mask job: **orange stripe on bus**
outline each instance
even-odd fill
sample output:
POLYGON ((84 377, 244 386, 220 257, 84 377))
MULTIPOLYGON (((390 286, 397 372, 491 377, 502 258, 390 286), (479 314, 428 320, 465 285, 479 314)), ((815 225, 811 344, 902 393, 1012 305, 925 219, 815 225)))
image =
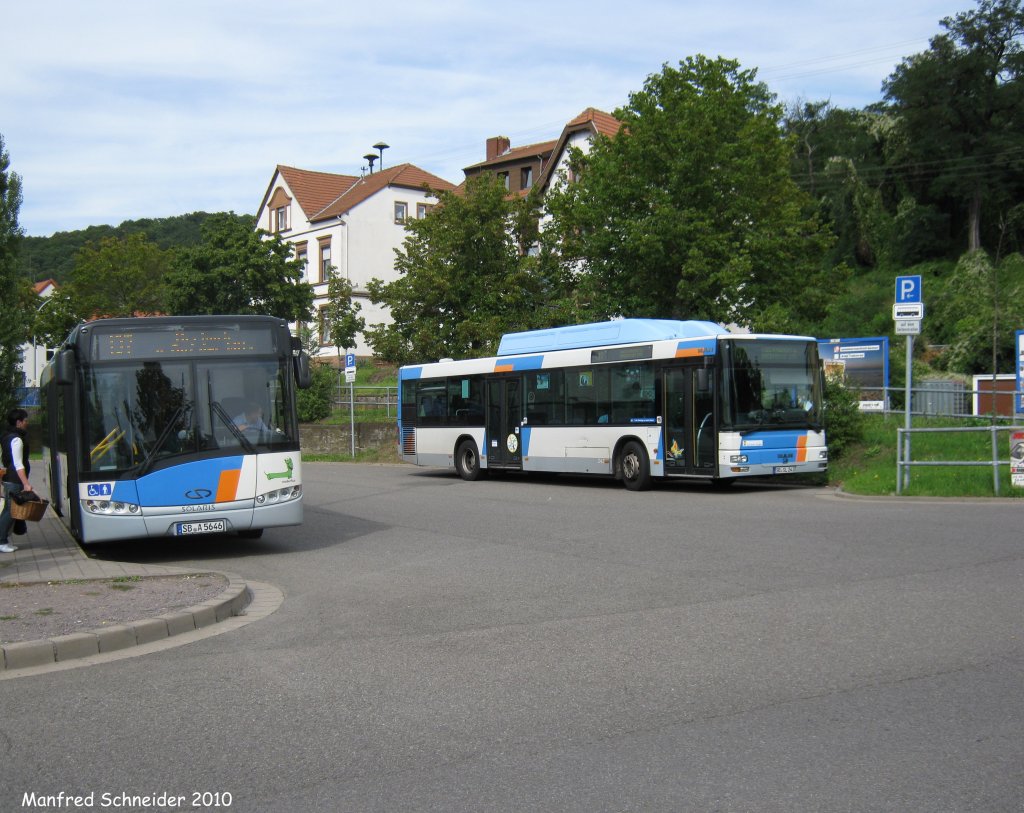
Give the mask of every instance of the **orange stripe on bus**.
POLYGON ((215 502, 225 502, 235 500, 237 494, 238 486, 241 474, 241 469, 236 469, 232 470, 223 470, 219 478, 215 502))
POLYGON ((514 366, 510 364, 496 364, 493 372, 514 372, 514 366))
POLYGON ((798 438, 797 443, 797 462, 806 462, 807 458, 807 446, 808 438, 806 434, 798 438))
POLYGON ((689 358, 703 356, 705 351, 703 347, 697 347, 695 348, 681 348, 676 350, 675 357, 678 358, 689 358))

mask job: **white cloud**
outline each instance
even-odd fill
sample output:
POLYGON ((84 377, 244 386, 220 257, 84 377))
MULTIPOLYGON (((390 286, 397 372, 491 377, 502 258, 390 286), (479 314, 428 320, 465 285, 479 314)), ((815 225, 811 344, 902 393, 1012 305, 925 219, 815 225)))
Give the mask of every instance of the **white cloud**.
POLYGON ((555 138, 564 122, 590 105, 611 111, 642 86, 646 76, 695 53, 737 58, 784 100, 828 98, 842 106, 862 106, 879 99, 881 83, 901 57, 925 49, 941 18, 964 9, 938 0, 906 5, 870 0, 833 6, 801 0, 768 4, 751 0, 715 5, 658 0, 479 3, 469 0, 372 4, 310 0, 300 5, 236 0, 85 4, 72 0, 54 0, 43 11, 26 3, 5 11, 4 85, 0 87, 0 127, 15 171, 24 176, 25 196, 20 219, 28 234, 42 234, 141 217, 167 216, 198 210, 254 211, 276 163, 357 174, 364 154, 379 139, 391 144, 384 163, 411 162, 457 183, 463 167, 483 159, 485 138, 502 133, 518 144, 555 138))

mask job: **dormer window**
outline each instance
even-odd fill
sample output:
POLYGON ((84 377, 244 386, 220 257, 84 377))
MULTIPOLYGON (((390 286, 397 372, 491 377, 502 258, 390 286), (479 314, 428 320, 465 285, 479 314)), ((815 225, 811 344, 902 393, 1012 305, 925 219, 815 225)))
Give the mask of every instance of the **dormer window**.
POLYGON ((274 210, 274 232, 281 232, 289 230, 289 206, 280 206, 274 210))
POLYGON ((277 233, 286 231, 290 229, 290 211, 291 199, 282 187, 278 187, 275 191, 268 203, 270 232, 277 233))

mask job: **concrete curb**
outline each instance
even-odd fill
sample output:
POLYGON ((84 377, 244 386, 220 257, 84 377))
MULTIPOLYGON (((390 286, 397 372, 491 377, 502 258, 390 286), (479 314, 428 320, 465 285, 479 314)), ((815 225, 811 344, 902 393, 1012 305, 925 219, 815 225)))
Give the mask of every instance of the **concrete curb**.
POLYGON ((0 671, 6 672, 87 657, 157 641, 179 634, 201 629, 242 614, 253 598, 253 594, 246 582, 237 576, 221 574, 228 578, 229 584, 221 594, 215 598, 185 610, 125 624, 38 640, 17 642, 0 645, 0 671))

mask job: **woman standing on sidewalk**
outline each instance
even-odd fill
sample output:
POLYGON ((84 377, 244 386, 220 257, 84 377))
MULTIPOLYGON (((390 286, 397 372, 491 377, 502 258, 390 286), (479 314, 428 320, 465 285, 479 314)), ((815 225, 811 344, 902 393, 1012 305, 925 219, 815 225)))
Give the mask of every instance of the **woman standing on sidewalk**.
POLYGON ((18 549, 9 542, 9 534, 14 521, 11 515, 10 508, 13 495, 25 491, 33 491, 29 479, 30 465, 27 433, 28 415, 26 409, 14 408, 7 415, 8 430, 0 440, 0 452, 3 466, 6 470, 3 476, 4 505, 0 515, 0 553, 12 553, 18 549))

